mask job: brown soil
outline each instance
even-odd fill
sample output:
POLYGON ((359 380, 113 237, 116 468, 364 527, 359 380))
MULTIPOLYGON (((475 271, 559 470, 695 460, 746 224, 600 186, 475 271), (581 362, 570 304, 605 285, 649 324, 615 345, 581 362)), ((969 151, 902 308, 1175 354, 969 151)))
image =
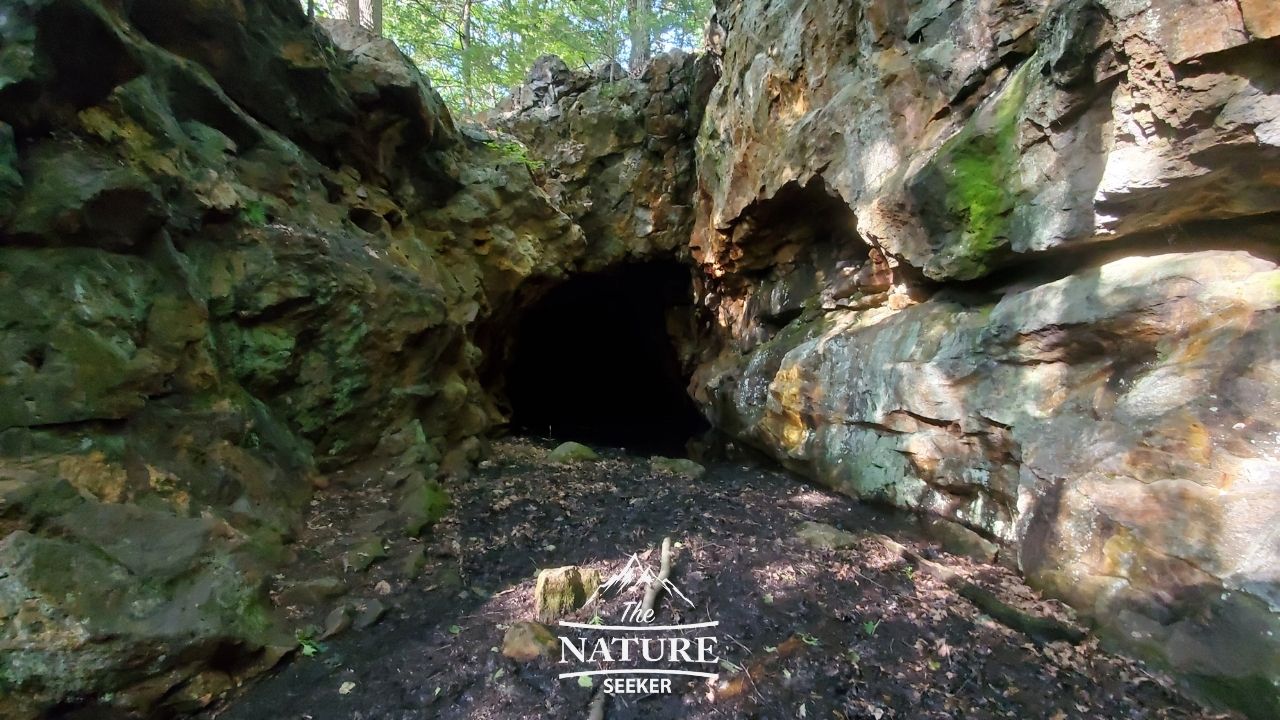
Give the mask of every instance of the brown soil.
MULTIPOLYGON (((875 536, 881 533, 960 573, 1023 611, 1070 622, 1069 610, 1040 598, 1009 570, 946 554, 924 540, 913 521, 801 483, 786 473, 730 464, 715 465, 696 483, 652 472, 644 459, 613 453, 600 462, 561 467, 545 463, 545 443, 502 441, 475 476, 450 488, 456 505, 425 545, 429 564, 415 579, 404 580, 402 557, 424 548, 415 541, 391 539, 391 556, 365 573, 345 573, 354 594, 379 599, 393 608, 380 623, 327 640, 310 658, 300 654, 209 716, 225 720, 469 718, 585 718, 595 689, 556 674, 592 668, 546 660, 523 664, 506 659, 498 651, 509 623, 530 618, 537 569, 576 564, 596 568, 607 578, 637 552, 657 569, 656 548, 667 535, 677 542, 672 580, 693 604, 665 595, 655 621, 668 624, 718 620, 718 681, 677 679, 671 694, 610 696, 605 717, 611 720, 685 718, 1214 718, 1174 692, 1162 677, 1129 660, 1102 652, 1094 640, 1040 644, 992 620, 947 586, 886 548, 875 536), (829 524, 861 535, 855 546, 839 550, 815 550, 793 537, 805 519, 829 524)), ((318 497, 307 538, 317 574, 342 574, 334 553, 356 528, 375 528, 385 510, 384 471, 349 474, 318 497)), ((581 611, 572 619, 619 624, 623 602, 640 598, 635 588, 581 611)))

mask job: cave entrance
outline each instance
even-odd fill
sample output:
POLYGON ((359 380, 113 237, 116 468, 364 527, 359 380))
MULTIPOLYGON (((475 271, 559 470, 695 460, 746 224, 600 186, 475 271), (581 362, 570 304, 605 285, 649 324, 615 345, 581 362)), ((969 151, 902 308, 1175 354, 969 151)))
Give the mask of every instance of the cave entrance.
POLYGON ((671 330, 691 316, 691 279, 688 267, 675 262, 644 262, 573 277, 549 291, 523 314, 512 342, 505 380, 513 431, 623 448, 637 452, 684 456, 686 443, 709 427, 687 393, 689 379, 680 362, 671 330))

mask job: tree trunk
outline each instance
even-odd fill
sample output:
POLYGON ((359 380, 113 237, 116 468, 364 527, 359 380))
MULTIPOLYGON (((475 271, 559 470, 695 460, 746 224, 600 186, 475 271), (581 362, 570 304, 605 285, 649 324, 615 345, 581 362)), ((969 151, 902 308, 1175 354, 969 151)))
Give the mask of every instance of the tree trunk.
POLYGON ((462 8, 462 16, 460 25, 461 31, 460 43, 462 48, 461 61, 461 68, 464 98, 464 103, 468 111, 474 111, 473 82, 472 30, 472 12, 473 0, 464 0, 462 8))
POLYGON ((650 58, 651 47, 650 24, 650 0, 627 0, 627 16, 630 44, 629 68, 634 73, 639 73, 650 58))
POLYGON ((358 27, 361 25, 361 4, 360 0, 346 0, 347 16, 347 22, 358 27))
POLYGON ((374 34, 380 37, 383 35, 383 0, 370 0, 371 8, 371 29, 374 34))

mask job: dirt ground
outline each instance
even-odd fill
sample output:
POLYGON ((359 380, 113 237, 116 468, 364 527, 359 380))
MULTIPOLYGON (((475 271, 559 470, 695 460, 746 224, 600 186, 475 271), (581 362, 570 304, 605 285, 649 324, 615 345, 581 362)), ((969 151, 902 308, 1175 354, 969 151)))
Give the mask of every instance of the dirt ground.
MULTIPOLYGON (((670 694, 611 695, 605 718, 874 718, 1215 718, 1179 695, 1161 675, 1099 649, 1095 640, 1037 642, 987 616, 953 589, 877 539, 886 535, 1027 612, 1071 623, 1068 609, 1040 598, 1006 568, 949 555, 927 541, 912 520, 810 486, 780 471, 725 463, 710 466, 707 476, 695 482, 652 470, 646 459, 607 452, 601 461, 562 467, 545 462, 548 443, 510 439, 496 444, 493 455, 473 477, 451 488, 455 503, 449 515, 424 542, 390 539, 390 556, 363 573, 344 570, 353 595, 363 594, 389 609, 379 622, 313 644, 309 656, 298 652, 272 674, 208 714, 221 720, 389 720, 425 718, 586 718, 596 688, 556 674, 593 668, 552 658, 519 664, 499 653, 507 626, 531 618, 537 570, 573 564, 598 569, 607 579, 636 552, 656 570, 658 545, 668 535, 676 544, 671 580, 689 602, 665 593, 655 622, 669 624, 716 621, 718 680, 676 679, 670 694), (825 523, 859 535, 853 546, 832 550, 816 548, 797 539, 796 530, 805 520, 825 523), (411 557, 423 557, 426 566, 406 571, 411 557)), ((381 472, 353 473, 317 498, 306 544, 320 572, 344 574, 334 550, 380 520, 381 472)), ((642 589, 634 588, 580 610, 568 620, 621 624, 622 603, 637 600, 642 589)))

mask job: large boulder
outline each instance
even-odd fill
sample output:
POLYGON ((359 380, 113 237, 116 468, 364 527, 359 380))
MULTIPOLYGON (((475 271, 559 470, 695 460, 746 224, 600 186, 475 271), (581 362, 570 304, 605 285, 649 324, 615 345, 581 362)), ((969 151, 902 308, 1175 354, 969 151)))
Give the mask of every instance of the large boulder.
POLYGON ((855 212, 858 235, 935 279, 979 278, 1026 256, 1104 241, 1109 243, 1194 221, 1251 217, 1280 210, 1280 138, 1275 91, 1280 69, 1270 61, 1274 12, 1226 1, 1133 3, 1107 0, 963 1, 922 3, 756 0, 723 4, 718 16, 729 37, 723 52, 724 79, 712 93, 699 141, 700 210, 695 243, 698 258, 716 273, 731 269, 743 246, 779 240, 744 236, 741 223, 753 206, 819 179, 855 212))
POLYGON ((91 697, 103 692, 118 692, 117 705, 144 712, 157 702, 183 711, 190 687, 221 677, 228 688, 233 680, 261 669, 288 646, 289 637, 279 632, 269 609, 261 567, 243 547, 247 538, 220 522, 88 499, 64 481, 27 484, 5 496, 5 519, 25 518, 0 541, 0 621, 6 629, 6 651, 0 658, 0 683, 6 691, 5 717, 35 716, 42 708, 69 697, 91 697), (211 670, 204 664, 220 656, 234 659, 234 664, 211 670))
POLYGON ((586 247, 581 229, 538 187, 526 163, 503 153, 486 130, 456 127, 440 99, 414 66, 387 41, 309 23, 295 0, 103 3, 97 0, 18 0, 0 15, 0 364, 0 616, 0 716, 28 717, 67 702, 111 705, 142 714, 192 711, 281 655, 275 639, 295 634, 266 608, 262 578, 282 572, 318 474, 358 457, 382 456, 413 480, 396 489, 395 516, 376 532, 425 534, 448 506, 447 491, 435 478, 439 465, 473 460, 480 447, 476 437, 502 417, 478 378, 483 357, 473 328, 530 278, 554 276, 586 247))
POLYGON ((698 142, 698 204, 691 250, 703 271, 699 293, 707 317, 702 360, 692 388, 716 427, 836 489, 951 519, 1009 548, 1031 580, 1090 614, 1107 640, 1164 664, 1207 696, 1266 718, 1280 712, 1278 652, 1280 477, 1272 451, 1278 429, 1275 233, 1280 188, 1275 14, 1258 3, 1065 0, 919 3, 749 0, 717 3, 712 46, 725 70, 711 95, 698 142))

